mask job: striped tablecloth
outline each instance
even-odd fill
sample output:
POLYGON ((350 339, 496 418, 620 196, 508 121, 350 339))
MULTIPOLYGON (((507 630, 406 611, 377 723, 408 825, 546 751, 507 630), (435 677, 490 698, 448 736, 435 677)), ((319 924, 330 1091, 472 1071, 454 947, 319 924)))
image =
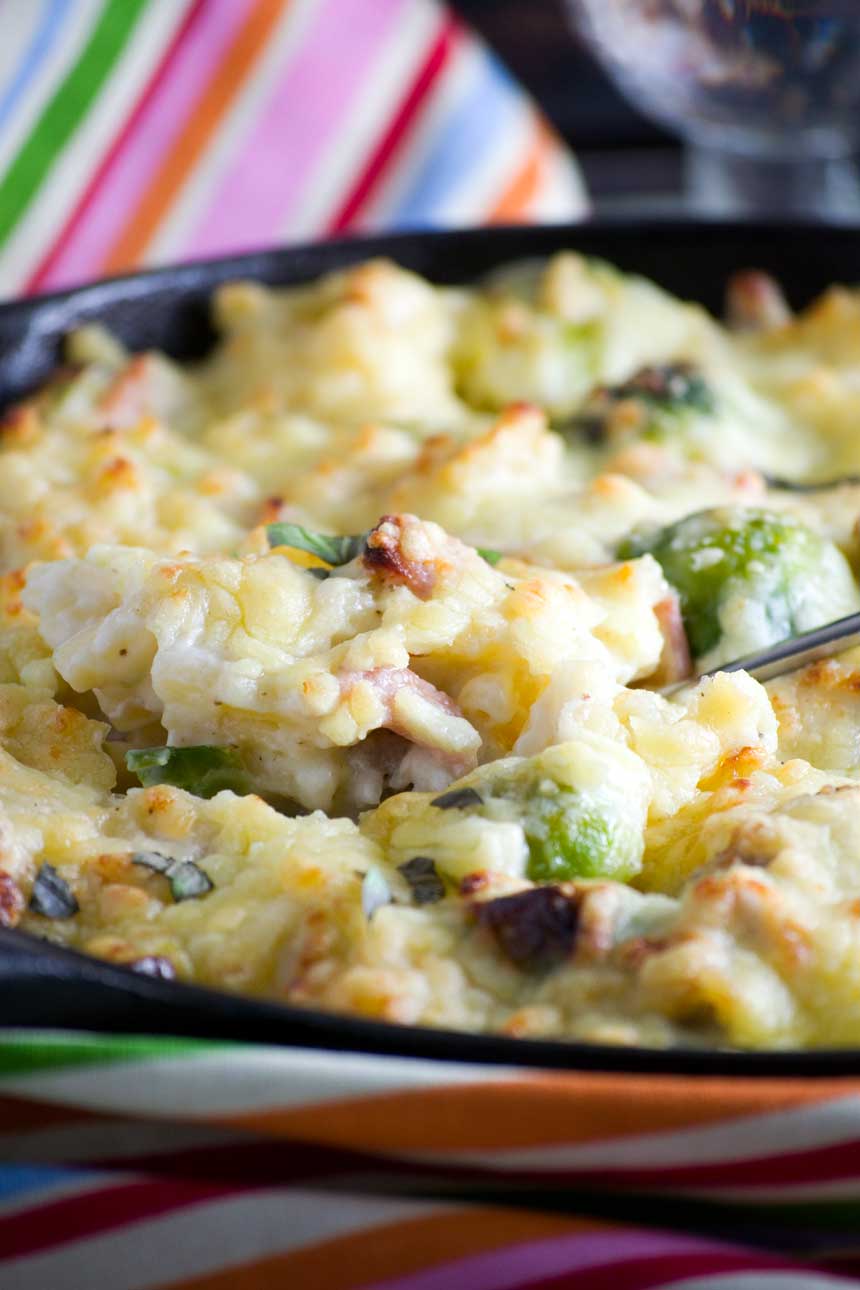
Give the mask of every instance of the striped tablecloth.
POLYGON ((630 1290, 669 1286, 695 1290, 807 1290, 849 1284, 860 1265, 860 1081, 800 1081, 556 1073, 254 1046, 6 1032, 0 1046, 0 1285, 5 1290, 281 1290, 550 1290, 630 1290))
MULTIPOLYGON (((860 1083, 695 1080, 533 1072, 287 1049, 0 1031, 0 1287, 4 1290, 494 1290, 572 1286, 585 1290, 681 1285, 699 1290, 806 1290, 844 1284, 860 1261, 860 1083)), ((4 0, 0 9, 0 294, 47 290, 144 265, 362 229, 574 217, 586 209, 577 167, 525 96, 483 46, 434 0, 4 0)))
POLYGON ((3 0, 0 10, 0 294, 48 290, 145 265, 213 255, 354 230, 574 217, 586 208, 578 168, 521 90, 483 45, 435 0, 3 0))

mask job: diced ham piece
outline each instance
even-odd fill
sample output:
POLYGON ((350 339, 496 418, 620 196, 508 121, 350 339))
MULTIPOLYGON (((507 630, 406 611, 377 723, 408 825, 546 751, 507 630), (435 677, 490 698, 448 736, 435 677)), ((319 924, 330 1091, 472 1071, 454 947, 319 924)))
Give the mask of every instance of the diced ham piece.
POLYGON ((765 331, 783 326, 791 320, 791 309, 780 286, 769 274, 756 270, 746 270, 733 274, 727 283, 726 298, 726 316, 728 324, 732 329, 742 331, 765 331))
POLYGON ((112 382, 99 401, 99 409, 107 426, 118 429, 132 428, 150 409, 151 403, 153 363, 151 357, 144 353, 132 358, 112 382))
POLYGON ((10 874, 0 869, 0 927, 11 928, 17 926, 24 909, 24 900, 19 887, 10 874))
POLYGON ((369 686, 382 705, 385 714, 377 726, 399 735, 413 745, 428 749, 445 762, 453 779, 475 766, 480 737, 458 706, 449 696, 407 668, 382 668, 365 671, 353 671, 340 676, 341 691, 345 697, 359 684, 369 686))
POLYGON ((406 553, 404 542, 408 517, 388 515, 382 518, 377 526, 369 533, 363 558, 365 564, 371 571, 379 574, 388 581, 405 585, 420 599, 426 600, 433 594, 437 573, 437 562, 433 554, 428 551, 429 559, 418 559, 406 553))
POLYGON ((654 612, 663 635, 663 648, 657 670, 649 680, 649 686, 659 687, 685 680, 693 674, 693 666, 687 637, 684 626, 678 596, 673 593, 657 603, 654 607, 654 612))

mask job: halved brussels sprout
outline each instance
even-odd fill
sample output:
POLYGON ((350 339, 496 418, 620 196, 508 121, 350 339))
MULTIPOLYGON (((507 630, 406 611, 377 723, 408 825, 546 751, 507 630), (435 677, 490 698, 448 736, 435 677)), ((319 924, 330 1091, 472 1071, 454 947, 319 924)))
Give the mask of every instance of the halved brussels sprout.
POLYGON ((558 745, 530 758, 508 758, 476 770, 458 785, 429 801, 437 820, 431 831, 444 848, 438 857, 441 869, 448 868, 448 853, 457 853, 458 839, 470 840, 476 822, 485 821, 488 834, 501 825, 505 833, 514 824, 523 854, 525 875, 535 882, 556 882, 576 879, 609 877, 623 881, 634 875, 640 867, 643 846, 642 835, 649 788, 642 762, 623 745, 593 735, 558 745), (440 811, 449 817, 439 820, 440 811))
POLYGON ((650 553, 660 564, 667 579, 677 590, 691 651, 703 671, 721 664, 857 610, 860 599, 846 559, 834 545, 792 517, 757 509, 722 507, 694 513, 653 533, 628 538, 619 549, 619 558, 627 559, 650 553))
POLYGON ((529 796, 523 803, 523 824, 529 852, 527 875, 534 882, 555 882, 578 878, 610 877, 623 880, 633 875, 639 867, 639 839, 619 813, 616 803, 603 796, 558 787, 543 781, 529 785, 529 796))

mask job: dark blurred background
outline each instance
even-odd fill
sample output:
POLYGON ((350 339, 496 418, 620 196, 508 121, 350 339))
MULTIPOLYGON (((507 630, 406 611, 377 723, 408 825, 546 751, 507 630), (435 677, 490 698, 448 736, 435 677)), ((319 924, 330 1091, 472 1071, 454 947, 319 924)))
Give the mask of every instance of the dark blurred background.
POLYGON ((680 145, 670 136, 638 115, 619 95, 574 34, 565 12, 564 0, 455 0, 454 7, 480 32, 542 106, 549 118, 576 151, 595 202, 618 201, 637 193, 656 197, 676 195, 681 189, 680 145))

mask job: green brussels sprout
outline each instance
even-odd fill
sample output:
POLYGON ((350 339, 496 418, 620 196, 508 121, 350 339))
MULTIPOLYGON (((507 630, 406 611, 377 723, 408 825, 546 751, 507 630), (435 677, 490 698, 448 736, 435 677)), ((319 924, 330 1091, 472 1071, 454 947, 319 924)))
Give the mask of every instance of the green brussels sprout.
POLYGON ((622 745, 595 737, 563 743, 530 758, 511 758, 480 769, 460 785, 433 799, 431 806, 461 818, 475 817, 498 823, 516 822, 521 826, 527 850, 526 875, 538 883, 594 878, 630 879, 640 868, 643 845, 642 834, 649 790, 641 762, 622 745))
POLYGON ((606 877, 623 880, 632 876, 639 867, 641 839, 618 812, 617 802, 588 793, 550 786, 545 781, 530 786, 532 792, 524 804, 523 825, 529 852, 527 875, 534 882, 555 882, 573 879, 606 877))
POLYGON ((600 386, 593 391, 581 409, 572 417, 555 428, 566 438, 583 440, 593 446, 604 445, 618 438, 640 435, 645 438, 659 439, 688 427, 694 415, 714 416, 716 403, 709 384, 698 370, 688 361, 643 367, 626 381, 614 386, 600 386))
POLYGON ((478 297, 463 312, 451 359, 457 392, 470 407, 490 412, 500 411, 512 403, 525 401, 541 405, 554 417, 569 415, 599 378, 602 332, 597 322, 572 323, 552 317, 528 304, 518 305, 523 316, 516 326, 509 326, 510 301, 478 297))
POLYGON ((848 564, 837 548, 791 516, 756 509, 721 507, 694 513, 651 534, 630 536, 618 550, 623 560, 651 553, 679 595, 683 619, 692 653, 699 663, 706 659, 706 670, 847 614, 858 608, 858 594, 848 564))
POLYGON ((501 411, 510 404, 527 401, 543 407, 551 417, 568 417, 601 377, 605 327, 603 317, 609 294, 619 291, 624 279, 605 265, 568 252, 545 262, 531 261, 516 263, 492 274, 458 313, 450 358, 457 391, 469 406, 485 411, 501 411))
POLYGON ((242 761, 235 749, 204 745, 179 747, 158 747, 127 751, 126 756, 126 767, 136 775, 144 787, 166 784, 181 788, 199 797, 210 798, 226 788, 242 795, 250 792, 250 784, 242 761))

